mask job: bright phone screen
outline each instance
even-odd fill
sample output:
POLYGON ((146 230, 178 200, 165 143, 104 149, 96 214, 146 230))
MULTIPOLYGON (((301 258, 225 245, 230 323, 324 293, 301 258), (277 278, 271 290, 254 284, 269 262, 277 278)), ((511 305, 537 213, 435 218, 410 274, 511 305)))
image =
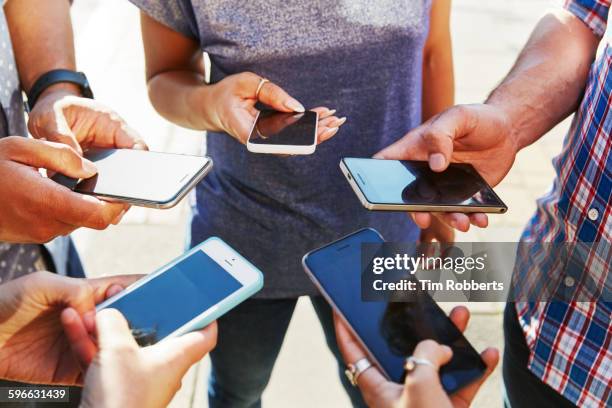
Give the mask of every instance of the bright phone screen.
POLYGON ((199 250, 136 289, 105 307, 117 309, 125 316, 136 339, 142 345, 153 344, 167 336, 210 308, 240 289, 243 285, 203 251, 199 250))
POLYGON ((344 239, 312 253, 307 257, 306 264, 324 290, 385 371, 394 382, 402 383, 404 379, 404 366, 406 358, 411 355, 419 342, 426 339, 432 339, 453 349, 453 359, 439 370, 441 381, 446 391, 451 393, 478 378, 484 373, 485 366, 479 355, 427 293, 420 293, 418 301, 393 303, 381 302, 365 302, 361 300, 361 243, 382 243, 383 241, 377 233, 369 229, 360 231, 344 239))
POLYGON ((470 164, 451 164, 445 172, 437 173, 432 171, 427 162, 365 159, 359 158, 344 158, 344 162, 349 169, 353 178, 369 201, 376 204, 447 205, 495 207, 506 207, 495 194, 492 189, 470 164))
POLYGON ((260 113, 248 141, 253 144, 266 145, 310 146, 316 143, 316 137, 317 115, 315 112, 307 111, 303 113, 287 113, 265 110, 260 113))
POLYGON ((117 198, 126 198, 161 203, 167 202, 175 198, 180 191, 209 164, 210 159, 204 157, 123 149, 97 149, 86 152, 85 156, 96 164, 99 173, 91 178, 79 181, 61 176, 55 180, 77 192, 117 198))

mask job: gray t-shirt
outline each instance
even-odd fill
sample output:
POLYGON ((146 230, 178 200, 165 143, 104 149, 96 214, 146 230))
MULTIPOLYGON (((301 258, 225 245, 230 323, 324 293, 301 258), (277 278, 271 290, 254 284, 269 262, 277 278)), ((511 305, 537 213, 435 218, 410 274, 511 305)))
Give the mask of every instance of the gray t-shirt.
POLYGON ((231 74, 250 71, 269 79, 282 87, 307 107, 324 106, 337 109, 339 115, 348 117, 348 121, 333 139, 317 147, 315 154, 307 156, 283 157, 249 153, 243 145, 224 134, 208 133, 207 152, 215 161, 214 171, 197 187, 197 203, 192 224, 192 246, 212 235, 221 236, 265 273, 265 288, 258 296, 268 298, 285 298, 317 293, 303 272, 300 260, 305 253, 362 227, 370 226, 379 230, 389 241, 415 241, 418 237, 418 229, 404 213, 370 213, 360 205, 338 168, 341 157, 369 157, 421 123, 422 52, 428 29, 430 0, 345 0, 341 1, 231 0, 130 0, 151 17, 176 31, 196 40, 212 61, 211 82, 217 82, 231 74))

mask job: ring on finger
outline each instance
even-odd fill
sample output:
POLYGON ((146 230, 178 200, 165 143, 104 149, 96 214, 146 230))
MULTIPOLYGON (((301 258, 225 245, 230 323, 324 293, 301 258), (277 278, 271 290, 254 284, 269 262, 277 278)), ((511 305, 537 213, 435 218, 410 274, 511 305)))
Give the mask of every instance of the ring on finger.
POLYGON ((428 360, 423 358, 418 358, 411 356, 406 359, 406 361, 404 367, 407 374, 414 372, 419 365, 429 366, 430 367, 437 371, 437 370, 434 364, 428 360))
POLYGON ((263 87, 266 83, 270 82, 269 80, 265 78, 261 78, 258 84, 255 94, 255 97, 258 101, 260 93, 263 87))

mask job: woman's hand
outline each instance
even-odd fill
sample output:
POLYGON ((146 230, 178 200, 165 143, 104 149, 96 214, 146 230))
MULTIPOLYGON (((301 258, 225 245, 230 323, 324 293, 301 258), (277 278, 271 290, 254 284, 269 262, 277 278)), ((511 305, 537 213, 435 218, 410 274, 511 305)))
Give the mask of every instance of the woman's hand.
MULTIPOLYGON (((202 106, 203 114, 206 118, 207 130, 225 132, 244 144, 248 141, 249 134, 258 112, 255 105, 259 102, 281 112, 304 112, 305 108, 296 100, 285 92, 282 88, 268 81, 263 82, 261 77, 250 72, 246 72, 226 77, 218 83, 201 87, 194 94, 196 106, 202 106)), ((311 110, 319 112, 318 143, 322 143, 335 135, 346 119, 334 116, 335 111, 329 109, 325 107, 319 107, 311 110)))
MULTIPOLYGON (((487 366, 485 374, 477 381, 448 396, 441 385, 437 369, 448 362, 452 356, 452 352, 449 347, 440 345, 431 340, 426 340, 419 343, 414 350, 413 357, 428 359, 436 368, 421 366, 417 367, 414 372, 408 374, 404 385, 398 384, 388 381, 376 367, 371 367, 362 372, 358 379, 358 385, 368 406, 376 408, 420 408, 425 407, 456 408, 467 408, 470 404, 481 386, 497 365, 499 354, 496 349, 489 348, 482 352, 481 356, 487 366)), ((366 353, 362 346, 354 337, 341 319, 336 314, 334 318, 338 344, 344 359, 347 363, 353 363, 365 357, 366 353)), ((469 318, 469 311, 464 307, 456 307, 451 311, 450 318, 457 327, 463 332, 467 325, 469 318)))

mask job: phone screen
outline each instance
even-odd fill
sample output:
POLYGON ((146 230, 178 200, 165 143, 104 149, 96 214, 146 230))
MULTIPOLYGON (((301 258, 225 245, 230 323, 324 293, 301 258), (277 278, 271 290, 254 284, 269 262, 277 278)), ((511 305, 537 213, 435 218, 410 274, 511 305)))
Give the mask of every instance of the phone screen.
POLYGON ((427 162, 365 159, 359 158, 344 158, 344 162, 349 169, 353 178, 369 202, 376 204, 417 205, 435 205, 487 207, 506 207, 493 190, 470 164, 451 164, 446 171, 438 173, 431 170, 427 162))
POLYGON ((198 250, 147 282, 109 304, 105 308, 116 308, 124 315, 128 322, 135 338, 141 346, 153 344, 167 336, 232 294, 242 288, 242 284, 202 250, 198 250))
POLYGON ((56 175, 53 179, 77 192, 113 198, 130 199, 159 203, 165 203, 171 201, 196 177, 201 174, 203 169, 210 164, 210 159, 205 157, 124 149, 94 149, 87 152, 84 156, 96 164, 98 172, 94 177, 82 180, 74 180, 61 175, 56 175))
POLYGON ((286 113, 267 110, 260 111, 260 113, 249 138, 249 143, 263 145, 311 146, 316 143, 317 114, 311 111, 307 111, 303 113, 286 113))
POLYGON ((453 351, 452 360, 440 369, 441 382, 446 392, 451 393, 482 376, 486 368, 484 363, 478 354, 461 333, 427 293, 419 293, 417 301, 392 303, 384 302, 365 302, 361 300, 361 243, 383 243, 382 239, 374 230, 366 229, 309 254, 305 261, 308 268, 359 337, 393 382, 400 383, 404 382, 404 366, 406 358, 411 355, 419 342, 426 339, 431 339, 451 347, 453 351))

